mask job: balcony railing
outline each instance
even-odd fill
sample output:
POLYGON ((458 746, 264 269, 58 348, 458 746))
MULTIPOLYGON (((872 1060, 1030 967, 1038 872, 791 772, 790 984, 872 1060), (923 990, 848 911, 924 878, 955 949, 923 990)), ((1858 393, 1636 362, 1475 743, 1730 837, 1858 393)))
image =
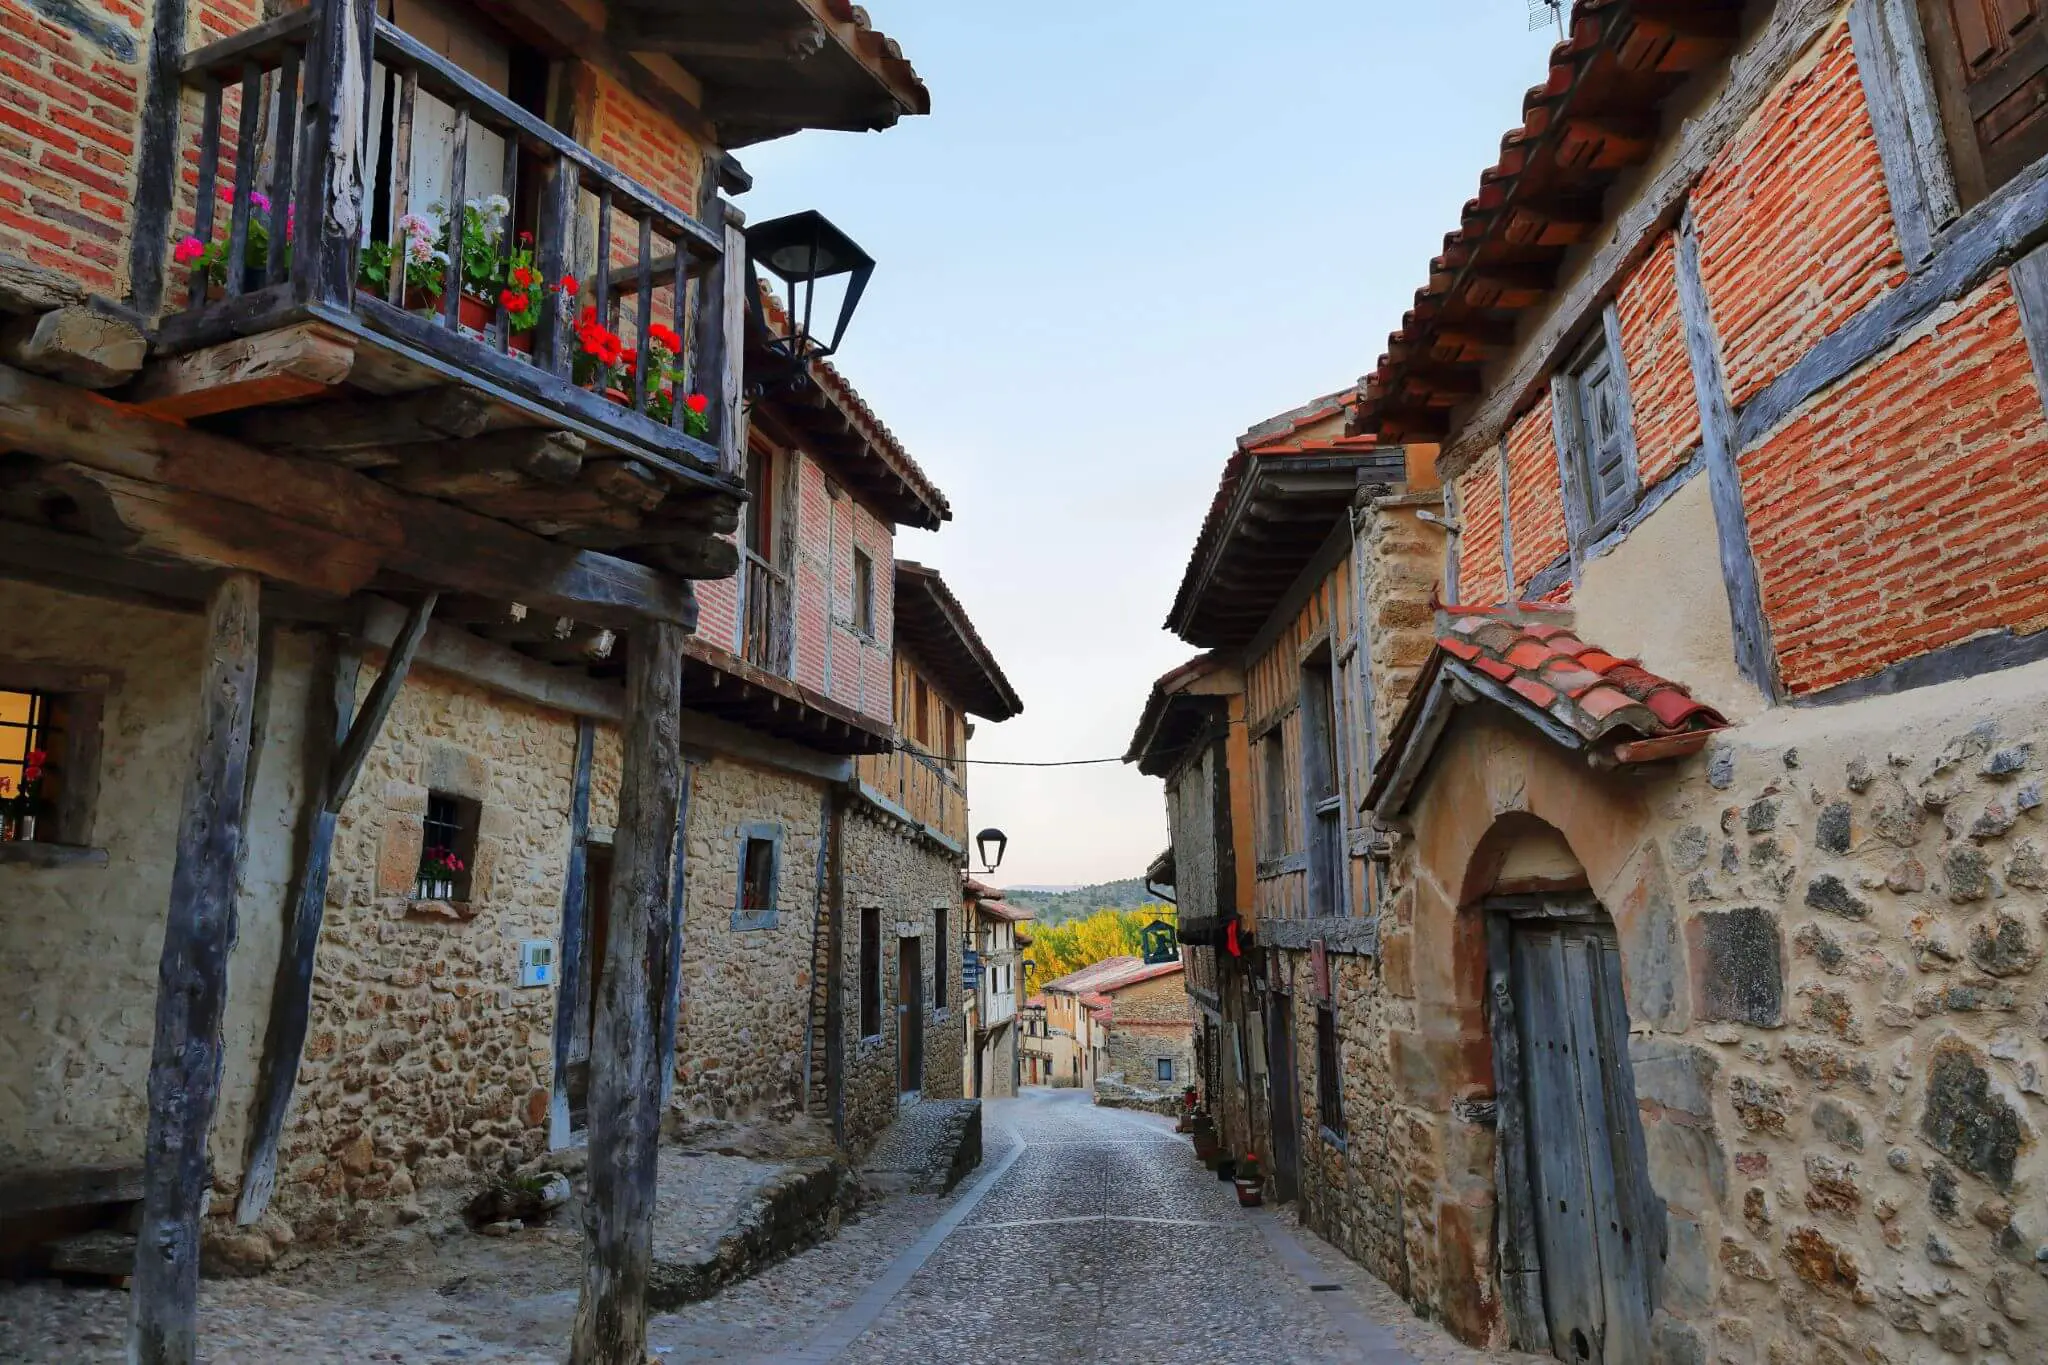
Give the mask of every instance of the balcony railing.
POLYGON ((794 601, 789 578, 749 550, 744 555, 745 656, 748 662, 786 678, 793 674, 794 632, 794 601))
POLYGON ((218 242, 225 269, 193 266, 180 311, 163 319, 158 346, 183 351, 315 317, 377 339, 406 362, 414 382, 464 382, 614 446, 624 444, 671 474, 736 471, 743 236, 715 197, 708 198, 720 221, 708 227, 384 19, 364 0, 314 0, 309 6, 189 55, 183 79, 200 92, 202 112, 186 165, 197 169, 193 234, 201 244, 218 242), (439 275, 437 299, 405 270, 399 221, 410 212, 427 212, 459 244, 464 202, 496 195, 512 207, 493 251, 532 250, 533 268, 547 285, 581 276, 578 296, 541 288, 529 347, 497 297, 464 305, 462 251, 426 269, 439 275), (612 389, 577 371, 575 310, 585 305, 618 330, 637 361, 612 389), (648 380, 659 368, 652 348, 662 327, 679 337, 708 405, 709 435, 693 437, 683 393, 667 400, 648 380), (415 156, 446 153, 445 182, 429 203, 419 203, 415 156), (366 247, 395 243, 401 258, 375 288, 363 273, 366 247), (575 252, 579 217, 587 222, 595 204, 595 251, 575 252), (421 126, 430 95, 436 127, 421 126), (478 166, 502 146, 500 166, 478 166))

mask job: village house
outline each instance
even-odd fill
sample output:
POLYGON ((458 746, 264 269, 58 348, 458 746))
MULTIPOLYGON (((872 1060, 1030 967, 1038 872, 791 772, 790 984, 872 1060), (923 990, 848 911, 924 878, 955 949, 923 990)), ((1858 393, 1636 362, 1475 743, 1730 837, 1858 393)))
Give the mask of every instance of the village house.
POLYGON ((574 1358, 639 1361, 643 1313, 626 1249, 647 1206, 661 1124, 814 1116, 856 1151, 891 1121, 904 1094, 960 1094, 957 936, 966 837, 965 718, 1015 715, 1017 698, 938 573, 893 557, 894 529, 947 521, 947 502, 828 361, 873 262, 816 214, 752 225, 726 198, 751 184, 733 151, 806 128, 884 129, 929 101, 901 52, 843 0, 580 10, 404 0, 388 13, 333 0, 278 11, 162 2, 91 21, 9 5, 0 254, 0 779, 5 779, 0 1050, 0 1213, 10 1250, 140 1205, 133 1358, 190 1360, 199 1261, 259 1268, 287 1241, 351 1237, 418 1216, 418 1202, 564 1142, 589 1142, 593 1266, 574 1358), (782 310, 767 286, 802 299, 819 277, 847 282, 845 308, 782 310))
POLYGON ((1138 956, 1115 956, 1049 982, 1042 988, 1046 1031, 1037 1050, 1045 1058, 1051 1086, 1093 1090, 1099 1080, 1114 1076, 1135 1087, 1155 1089, 1178 1084, 1194 1069, 1192 1019, 1186 992, 1180 980, 1184 965, 1178 960, 1150 965, 1138 956))
POLYGON ((1021 1082, 1017 1002, 1022 960, 1019 949, 1026 940, 1018 928, 1032 919, 1031 911, 1008 903, 993 889, 969 877, 964 884, 973 965, 965 998, 964 1094, 973 1098, 1014 1097, 1021 1082))
POLYGON ((1232 904, 1254 999, 1263 962, 1271 1075, 1235 1103, 1266 1110, 1277 1165, 1290 1138, 1303 1219, 1465 1340, 1614 1363, 2033 1358, 2048 1307, 2041 1129, 2048 1122, 2041 761, 2048 704, 2048 592, 2033 562, 2047 517, 2048 254, 2043 16, 2033 4, 1808 0, 1749 5, 1585 0, 1377 368, 1342 405, 1341 439, 1407 453, 1408 479, 1353 499, 1354 587, 1328 628, 1333 668, 1351 640, 1361 663, 1325 693, 1313 599, 1330 595, 1319 567, 1217 619, 1183 593, 1172 628, 1212 657, 1161 682, 1133 753, 1168 777, 1187 942, 1188 849, 1218 839, 1217 804, 1188 816, 1207 754, 1221 753, 1233 821, 1271 789, 1290 807, 1257 842, 1255 933, 1232 904), (1244 672, 1246 754, 1225 737, 1231 668, 1244 672), (1354 864, 1340 876, 1321 819, 1329 812, 1354 864))
POLYGON ((1054 1084, 1055 1071, 1046 999, 1041 993, 1028 998, 1020 1009, 1018 1018, 1021 1085, 1046 1086, 1054 1084))

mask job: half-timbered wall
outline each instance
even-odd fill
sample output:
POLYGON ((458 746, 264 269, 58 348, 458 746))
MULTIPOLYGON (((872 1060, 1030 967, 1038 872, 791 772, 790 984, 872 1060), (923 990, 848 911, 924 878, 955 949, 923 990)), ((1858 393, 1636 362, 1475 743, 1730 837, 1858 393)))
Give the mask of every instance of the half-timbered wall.
POLYGON ((964 851, 968 840, 966 745, 966 718, 916 661, 898 645, 894 667, 899 749, 892 753, 863 756, 856 761, 860 780, 920 823, 942 834, 964 851))

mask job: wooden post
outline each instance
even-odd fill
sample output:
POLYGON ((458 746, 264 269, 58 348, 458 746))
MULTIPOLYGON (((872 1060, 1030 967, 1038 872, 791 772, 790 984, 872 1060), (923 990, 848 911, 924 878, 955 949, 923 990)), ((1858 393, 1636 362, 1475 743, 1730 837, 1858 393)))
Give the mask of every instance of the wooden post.
POLYGON ((670 948, 663 976, 665 983, 656 1042, 663 1112, 672 1093, 675 1077, 673 1060, 678 1028, 687 886, 687 846, 689 809, 695 762, 684 762, 680 773, 669 906, 670 948))
POLYGON ((610 908, 610 929, 592 1050, 588 1157, 589 1187, 584 1279, 570 1355, 571 1365, 643 1365, 646 1358, 646 1293, 651 1257, 661 1086, 655 1031, 663 1012, 670 934, 670 882, 680 790, 680 692, 684 633, 673 625, 651 622, 633 633, 628 662, 628 718, 610 908))
POLYGON ((352 308, 358 243, 363 223, 366 174, 361 136, 366 119, 376 5, 370 0, 321 0, 320 18, 310 52, 315 60, 306 70, 308 124, 295 203, 307 211, 299 216, 293 263, 294 297, 300 302, 321 302, 352 308))
POLYGON ((294 881, 292 919, 278 965, 257 1088, 256 1114, 235 1215, 241 1225, 254 1224, 267 1207, 275 1189, 278 1149, 308 1031, 313 977, 339 815, 405 681, 431 619, 438 595, 428 593, 413 606, 359 715, 351 721, 361 655, 350 645, 339 647, 325 687, 315 692, 311 727, 322 737, 332 736, 332 747, 318 781, 322 795, 304 834, 294 881))
POLYGON ((554 1045, 554 1073, 550 1111, 550 1147, 566 1146, 570 1136, 568 1074, 578 1026, 587 1009, 583 982, 588 920, 585 903, 587 895, 589 808, 596 725, 589 717, 579 717, 572 783, 568 853, 564 879, 554 1045))
POLYGON ((154 1043, 149 1079, 143 1203, 134 1274, 129 1359, 142 1365, 183 1365, 195 1355, 200 1224, 209 1190, 207 1139, 221 1075, 221 1026, 226 1001, 228 960, 235 934, 235 890, 258 655, 260 579, 251 573, 223 576, 209 598, 198 738, 186 783, 160 966, 154 1043))

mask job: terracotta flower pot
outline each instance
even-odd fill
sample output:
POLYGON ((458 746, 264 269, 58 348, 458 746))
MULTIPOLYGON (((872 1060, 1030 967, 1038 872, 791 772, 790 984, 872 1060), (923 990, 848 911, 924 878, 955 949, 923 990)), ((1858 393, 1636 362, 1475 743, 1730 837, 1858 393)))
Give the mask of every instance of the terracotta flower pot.
MULTIPOLYGON (((478 334, 479 338, 487 336, 496 319, 497 308, 494 302, 484 300, 464 291, 458 300, 458 322, 460 326, 478 334)), ((507 349, 530 355, 533 344, 531 332, 514 331, 508 336, 507 349)))
POLYGON ((1240 1207, 1250 1208, 1263 1206, 1263 1180, 1259 1178, 1244 1179, 1240 1178, 1233 1181, 1240 1207))

